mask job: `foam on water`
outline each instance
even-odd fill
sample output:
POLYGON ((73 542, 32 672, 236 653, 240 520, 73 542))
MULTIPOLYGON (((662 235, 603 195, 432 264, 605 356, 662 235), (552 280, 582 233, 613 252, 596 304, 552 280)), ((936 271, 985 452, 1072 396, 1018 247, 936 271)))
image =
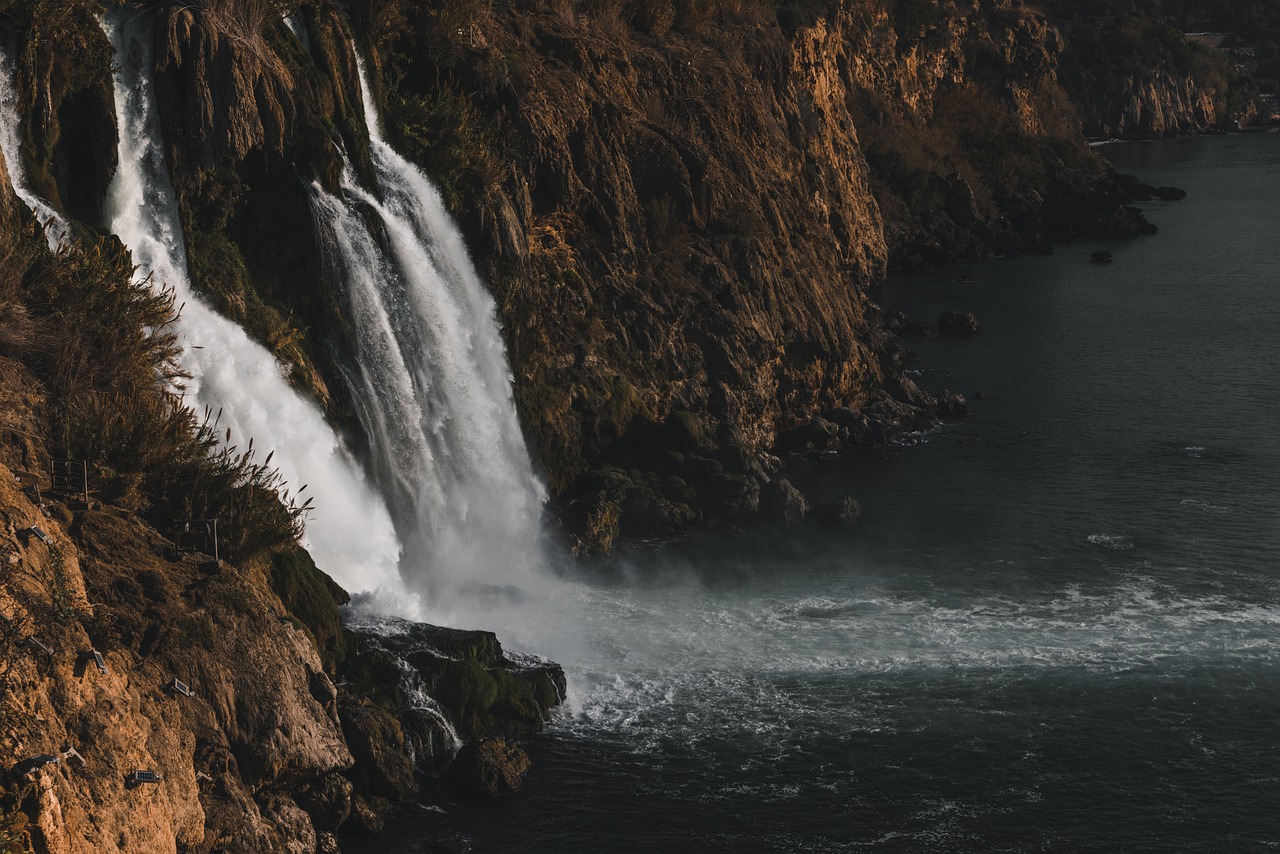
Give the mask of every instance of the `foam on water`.
POLYGON ((1182 507, 1214 515, 1232 515, 1232 508, 1221 505, 1216 505, 1201 499, 1185 499, 1180 502, 1182 507))
POLYGON ((791 598, 784 590, 739 597, 696 587, 608 591, 583 587, 563 611, 582 624, 587 642, 570 657, 570 697, 558 726, 578 736, 626 743, 628 750, 659 755, 678 742, 692 747, 716 738, 749 739, 757 750, 802 750, 807 739, 836 725, 870 731, 902 728, 901 696, 864 694, 853 708, 812 688, 833 682, 867 685, 880 679, 900 684, 967 678, 999 682, 1046 670, 1107 675, 1154 669, 1171 672, 1208 663, 1267 661, 1280 621, 1280 604, 1244 601, 1227 595, 1187 596, 1148 578, 1134 577, 1109 589, 1089 593, 1070 585, 1039 597, 982 596, 958 606, 945 595, 907 597, 874 587, 850 591, 853 595, 791 598))
POLYGON ((1093 544, 1116 550, 1128 550, 1133 548, 1133 544, 1131 538, 1125 535, 1119 535, 1098 533, 1089 535, 1086 540, 1093 544))

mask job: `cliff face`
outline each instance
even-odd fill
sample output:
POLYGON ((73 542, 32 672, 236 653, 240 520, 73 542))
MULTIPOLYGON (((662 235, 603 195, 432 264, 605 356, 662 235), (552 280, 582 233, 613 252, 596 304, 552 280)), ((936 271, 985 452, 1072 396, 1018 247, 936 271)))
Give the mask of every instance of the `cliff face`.
POLYGON ((1222 14, 1229 31, 1244 32, 1262 24, 1233 18, 1233 2, 1187 3, 1146 0, 1130 4, 1083 4, 1070 0, 1041 0, 1041 5, 1061 29, 1066 46, 1059 76, 1083 117, 1086 135, 1103 138, 1146 139, 1206 132, 1249 119, 1257 87, 1253 69, 1246 68, 1241 56, 1213 48, 1203 40, 1190 38, 1187 31, 1201 31, 1215 25, 1210 22, 1222 14))
MULTIPOLYGON (((137 3, 152 23, 160 112, 195 285, 272 349, 340 423, 355 424, 341 381, 352 333, 311 217, 308 183, 335 188, 344 154, 367 180, 371 171, 353 44, 367 56, 390 138, 441 184, 499 301, 521 417, 579 552, 606 552, 620 539, 671 535, 696 522, 801 521, 806 501, 779 475, 777 455, 883 441, 964 409, 962 400, 917 389, 866 291, 893 265, 921 269, 994 253, 1047 249, 1049 238, 1140 232, 1142 217, 1124 205, 1124 185, 1087 151, 1055 77, 1063 44, 1044 19, 1009 1, 833 4, 824 16, 807 4, 494 4, 421 0, 137 3), (279 18, 292 11, 300 37, 279 18)), ((13 195, 0 191, 0 398, 5 416, 0 452, 0 744, 13 759, 0 790, 0 842, 47 851, 315 851, 338 828, 375 829, 388 800, 411 797, 438 773, 456 738, 520 737, 538 729, 565 690, 556 666, 505 655, 492 635, 412 626, 396 641, 344 631, 337 614, 346 597, 294 546, 296 511, 276 501, 265 467, 217 450, 213 434, 167 398, 156 375, 173 375, 172 304, 131 288, 128 255, 82 228, 85 252, 52 256, 13 195), (218 514, 238 536, 229 562, 180 555, 165 535, 175 517, 218 514), (94 473, 93 501, 47 500, 50 457, 88 459, 94 473), (71 748, 85 758, 28 768, 18 760, 71 748), (160 770, 164 784, 127 784, 132 770, 160 770), (166 689, 177 676, 195 696, 166 689), (102 652, 105 674, 84 653, 102 652)), ((27 171, 35 189, 84 226, 98 227, 116 156, 109 50, 91 0, 33 5, 0 0, 0 20, 16 39, 27 171)), ((857 505, 847 500, 826 515, 849 523, 857 505)))
MULTIPOLYGON (((631 5, 498 5, 418 0, 300 4, 291 32, 270 4, 227 1, 201 4, 152 3, 161 114, 195 284, 275 352, 341 423, 355 426, 340 370, 352 357, 350 327, 311 218, 307 181, 335 187, 344 149, 359 174, 371 174, 352 45, 367 55, 392 142, 436 179, 467 230, 476 259, 498 299, 522 422, 579 551, 608 550, 618 536, 660 536, 697 522, 744 520, 770 505, 772 453, 815 444, 785 437, 823 417, 821 446, 883 440, 959 406, 914 388, 865 291, 892 266, 923 269, 996 253, 1048 250, 1050 237, 1139 232, 1141 221, 1122 205, 1122 189, 1080 142, 1078 124, 1054 78, 1063 43, 1042 17, 1007 1, 834 5, 823 14, 779 13, 768 3, 651 14, 631 5)), ((84 71, 75 92, 43 83, 28 58, 21 72, 54 114, 103 90, 103 69, 84 71)), ((100 48, 89 22, 72 36, 100 48)))
POLYGON ((1125 76, 1106 96, 1101 106, 1102 123, 1087 131, 1103 138, 1144 139, 1201 133, 1223 126, 1228 118, 1225 94, 1211 89, 1191 75, 1179 76, 1161 69, 1142 77, 1125 76))
POLYGON ((127 514, 92 507, 76 511, 55 501, 50 519, 19 490, 12 471, 0 465, 0 514, 4 520, 0 608, 5 646, 3 749, 16 762, 73 748, 82 756, 7 777, 0 800, 15 838, 25 832, 37 850, 63 852, 215 850, 313 851, 316 837, 297 832, 311 823, 289 796, 308 783, 352 766, 337 720, 337 694, 307 633, 294 625, 263 583, 260 566, 239 571, 196 561, 173 561, 157 533, 127 514), (163 785, 131 784, 127 777, 137 769, 162 773, 163 785), (176 676, 195 689, 190 698, 168 688, 176 676), (107 673, 99 672, 90 651, 101 650, 107 673), (39 525, 50 541, 27 532, 39 525))
POLYGON ((438 177, 467 227, 501 308, 521 413, 580 551, 607 549, 616 536, 663 536, 692 521, 735 521, 770 505, 770 453, 796 444, 778 438, 823 417, 821 446, 883 438, 928 419, 939 404, 903 378, 894 346, 880 330, 866 291, 893 264, 921 269, 999 252, 1047 251, 1050 236, 1139 231, 1140 223, 1114 194, 1115 180, 1081 143, 1078 122, 1053 78, 1062 42, 1044 19, 1013 3, 852 4, 784 26, 770 8, 676 22, 572 8, 436 4, 386 2, 356 18, 372 45, 390 133, 400 148, 438 177))

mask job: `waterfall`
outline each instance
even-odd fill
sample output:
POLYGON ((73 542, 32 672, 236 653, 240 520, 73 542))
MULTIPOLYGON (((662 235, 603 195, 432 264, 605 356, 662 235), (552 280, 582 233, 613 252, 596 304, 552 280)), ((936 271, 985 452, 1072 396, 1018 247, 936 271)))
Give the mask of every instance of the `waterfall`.
POLYGON ((299 10, 292 13, 282 16, 283 21, 307 52, 310 53, 311 45, 309 34, 304 20, 299 10))
POLYGON ((363 64, 358 58, 359 80, 378 185, 372 191, 361 186, 349 163, 343 173, 340 196, 312 187, 318 222, 336 250, 335 268, 355 330, 356 360, 346 371, 372 451, 372 473, 387 500, 405 548, 400 571, 412 588, 427 595, 433 614, 455 615, 481 600, 494 602, 528 590, 542 565, 541 514, 546 492, 533 470, 516 415, 509 372, 493 300, 472 265, 459 231, 448 215, 439 192, 419 170, 397 154, 383 139, 363 64))
POLYGON ((250 339, 239 326, 214 311, 191 290, 179 216, 161 142, 151 74, 150 19, 144 17, 140 25, 125 23, 120 12, 111 12, 102 23, 116 51, 115 96, 119 133, 119 167, 108 193, 107 214, 111 228, 131 250, 141 278, 151 276, 155 287, 170 286, 184 305, 177 325, 182 349, 181 365, 191 376, 185 395, 197 405, 220 411, 236 442, 252 438, 263 453, 274 450, 273 462, 295 491, 307 483, 314 502, 304 542, 318 565, 351 592, 382 590, 392 594, 400 588, 397 570, 399 547, 389 513, 318 409, 287 383, 280 365, 266 349, 250 339))
POLYGON ((21 156, 20 125, 15 63, 8 51, 0 51, 0 150, 8 170, 10 182, 17 196, 32 212, 43 227, 49 247, 56 251, 69 243, 70 231, 67 220, 28 187, 24 163, 21 156))

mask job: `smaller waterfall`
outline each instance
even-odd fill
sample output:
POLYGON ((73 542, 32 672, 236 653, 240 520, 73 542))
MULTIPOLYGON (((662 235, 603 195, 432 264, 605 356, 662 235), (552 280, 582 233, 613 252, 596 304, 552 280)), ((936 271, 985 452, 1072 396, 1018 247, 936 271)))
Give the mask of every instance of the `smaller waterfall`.
POLYGON ((305 21, 302 17, 301 12, 295 12, 283 16, 283 21, 306 50, 310 53, 311 47, 309 33, 307 29, 305 21))
POLYGON ((24 164, 21 153, 20 124, 15 62, 8 51, 0 51, 0 151, 3 155, 12 187, 17 195, 33 213, 42 226, 50 249, 58 250, 69 244, 70 230, 67 220, 28 187, 24 164))
MULTIPOLYGON (((397 572, 399 546, 386 509, 319 410, 288 384, 276 359, 233 322, 215 312, 193 293, 188 278, 183 236, 155 115, 149 21, 130 26, 118 11, 105 17, 103 25, 117 53, 116 108, 119 125, 119 168, 109 191, 108 212, 111 228, 131 250, 140 275, 174 288, 183 307, 178 325, 182 366, 191 376, 186 393, 197 405, 219 410, 239 442, 252 437, 261 449, 274 451, 273 462, 294 489, 308 483, 315 505, 304 540, 318 566, 350 591, 402 591, 397 572)), ((382 602, 385 609, 413 614, 412 602, 382 602)))
POLYGON ((374 475, 388 501, 405 549, 400 571, 411 586, 428 594, 434 615, 455 614, 454 604, 524 592, 539 578, 542 565, 541 512, 546 490, 533 472, 516 413, 495 304, 470 262, 461 234, 448 215, 440 195, 420 171, 397 154, 382 137, 363 65, 358 59, 360 83, 378 185, 373 192, 361 186, 349 165, 344 172, 340 197, 313 186, 317 219, 340 256, 336 264, 356 332, 357 357, 347 374, 372 446, 374 475))

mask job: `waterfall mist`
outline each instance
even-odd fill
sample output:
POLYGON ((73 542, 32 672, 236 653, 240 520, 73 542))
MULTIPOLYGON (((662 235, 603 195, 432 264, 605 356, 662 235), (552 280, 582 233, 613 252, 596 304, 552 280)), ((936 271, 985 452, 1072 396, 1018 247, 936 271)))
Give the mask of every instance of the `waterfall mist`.
POLYGON ((383 138, 362 61, 357 63, 377 185, 374 192, 362 187, 349 165, 344 171, 340 196, 312 187, 318 223, 336 256, 331 260, 354 326, 356 357, 346 374, 370 443, 372 475, 382 490, 405 548, 400 571, 409 587, 424 594, 431 619, 463 620, 523 601, 547 583, 541 517, 546 490, 533 471, 516 414, 510 376, 493 300, 472 265, 460 233, 448 215, 439 192, 420 171, 397 154, 383 138))
POLYGON ((19 199, 30 209, 44 228, 46 239, 50 248, 56 250, 66 246, 70 238, 70 231, 68 221, 28 187, 24 163, 21 155, 19 114, 15 64, 12 56, 6 51, 0 50, 0 151, 3 155, 11 185, 19 199))
MULTIPOLYGON (((191 290, 178 211, 161 142, 151 74, 150 20, 127 24, 119 11, 106 15, 102 24, 116 51, 115 95, 119 132, 119 167, 108 194, 107 215, 111 228, 131 250, 141 281, 150 276, 152 287, 173 287, 182 306, 178 327, 182 366, 191 376, 184 392, 189 403, 222 412, 222 423, 230 427, 234 443, 253 439, 263 455, 274 450, 273 461, 294 491, 307 484, 314 503, 303 541, 318 565, 350 592, 379 591, 394 596, 402 591, 397 572, 399 547, 393 524, 379 495, 371 488, 318 408, 287 383, 281 366, 265 348, 250 339, 240 326, 214 311, 191 290)), ((414 613, 413 603, 402 598, 382 603, 385 610, 414 613)))

